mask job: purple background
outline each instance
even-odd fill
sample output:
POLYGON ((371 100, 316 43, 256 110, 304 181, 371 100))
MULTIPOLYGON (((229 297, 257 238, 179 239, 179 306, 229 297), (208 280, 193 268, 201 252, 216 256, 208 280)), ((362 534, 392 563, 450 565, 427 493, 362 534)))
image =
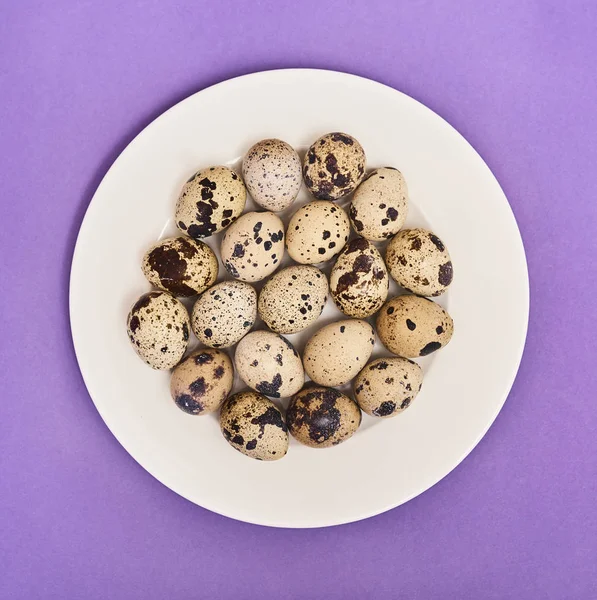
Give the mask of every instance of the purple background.
POLYGON ((597 148, 596 6, 593 1, 417 2, 333 0, 218 2, 9 1, 0 0, 0 197, 2 209, 0 323, 0 371, 3 377, 0 416, 0 598, 281 598, 537 599, 596 599, 597 513, 597 395, 596 360, 597 148), (433 489, 398 509, 359 523, 322 530, 274 530, 231 521, 190 504, 158 483, 128 456, 103 424, 82 383, 71 344, 67 298, 70 262, 80 221, 100 179, 128 142, 159 113, 193 92, 230 77, 259 70, 291 66, 320 67, 357 73, 396 87, 430 106, 460 130, 485 158, 506 191, 520 225, 528 254, 532 300, 528 341, 521 369, 504 411, 471 456, 433 489))

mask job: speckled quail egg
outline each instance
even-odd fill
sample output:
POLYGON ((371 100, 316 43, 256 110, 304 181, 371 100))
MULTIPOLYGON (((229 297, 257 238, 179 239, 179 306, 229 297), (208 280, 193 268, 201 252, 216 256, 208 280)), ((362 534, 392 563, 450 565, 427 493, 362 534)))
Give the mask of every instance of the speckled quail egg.
POLYGON ((320 315, 325 305, 327 298, 328 284, 325 275, 316 267, 305 265, 287 267, 275 274, 266 282, 259 295, 258 310, 261 317, 267 326, 272 330, 278 333, 291 334, 302 330, 314 323, 320 315))
POLYGON ((228 272, 235 278, 248 282, 255 282, 264 279, 276 270, 279 265, 284 253, 284 225, 280 218, 271 212, 250 212, 245 214, 226 231, 221 242, 221 259, 228 272))
POLYGON ((193 308, 191 319, 191 323, 193 331, 199 340, 207 346, 218 348, 226 348, 232 346, 248 333, 253 326, 257 315, 257 293, 251 285, 240 281, 224 281, 214 286, 202 294, 197 300, 193 308))
POLYGON ((379 241, 386 239, 397 233, 402 227, 407 216, 408 206, 408 193, 406 183, 401 172, 393 168, 388 167, 375 170, 368 175, 355 191, 349 210, 349 214, 353 227, 357 233, 368 240, 379 241))
POLYGON ((382 417, 391 417, 405 410, 412 402, 422 387, 422 371, 419 365, 409 359, 397 357, 391 358, 379 358, 370 362, 359 374, 354 381, 353 388, 356 400, 362 410, 371 416, 382 417))
POLYGON ((361 422, 361 412, 357 404, 350 398, 333 388, 317 387, 304 389, 291 399, 287 412, 287 423, 290 433, 301 443, 314 448, 324 448, 337 445, 345 441, 355 433, 361 422))
POLYGON ((338 132, 334 132, 325 135, 315 141, 306 154, 303 164, 303 175, 306 186, 315 198, 321 200, 336 200, 352 192, 364 177, 366 162, 364 150, 356 139, 346 134, 338 132))
POLYGON ((308 340, 303 355, 304 368, 308 376, 317 384, 327 386, 336 386, 344 384, 353 379, 368 361, 372 352, 375 341, 375 333, 370 324, 363 320, 347 319, 328 324, 320 329, 308 340))
POLYGON ((229 167, 219 166, 201 170, 194 174, 184 185, 176 205, 175 216, 176 223, 179 229, 191 237, 196 239, 208 237, 226 228, 240 216, 244 209, 246 198, 246 189, 239 175, 229 167))
POLYGON ((299 391, 304 383, 304 371, 300 356, 291 343, 283 337, 270 331, 254 331, 245 336, 237 345, 235 356, 235 364, 236 370, 241 379, 251 388, 267 396, 278 398, 291 396, 299 391))
POLYGON ((222 407, 220 418, 220 425, 222 433, 231 446, 243 454, 255 459, 268 461, 277 460, 284 457, 288 449, 288 430, 280 411, 273 402, 262 395, 251 391, 236 393, 227 399, 222 407))
POLYGON ((453 334, 453 321, 449 314, 440 306, 434 302, 423 297, 412 295, 400 295, 389 300, 382 308, 378 315, 376 324, 379 337, 384 346, 393 353, 405 357, 412 358, 420 356, 425 356, 448 344, 453 334))
POLYGON ((192 415, 198 415, 210 413, 218 409, 231 391, 234 377, 234 371, 231 360, 224 352, 213 349, 203 349, 194 353, 181 362, 174 370, 171 377, 170 388, 172 398, 178 407, 185 412, 192 415))
POLYGON ((209 287, 216 281, 218 273, 218 261, 212 250, 204 243, 185 236, 174 237, 160 241, 149 249, 143 258, 142 267, 143 273, 150 283, 159 288, 181 297, 189 297, 202 292, 209 287))
POLYGON ((302 182, 301 173, 301 161, 296 151, 287 143, 278 139, 265 139, 252 146, 245 157, 242 166, 243 175, 247 189, 256 203, 268 210, 276 212, 286 209, 294 202, 299 191, 302 182))
POLYGON ((186 351, 189 339, 190 325, 189 317, 186 309, 182 303, 168 292, 162 291, 155 291, 143 295, 133 306, 128 316, 127 323, 128 336, 135 351, 148 365, 155 369, 169 369, 178 364, 186 351))
POLYGON ((332 297, 337 307, 348 316, 364 318, 374 314, 383 304, 387 298, 389 279, 385 264, 379 252, 375 246, 364 238, 357 238, 349 242, 339 255, 330 275, 330 288, 332 297))
POLYGON ((295 262, 302 264, 316 264, 329 260, 338 254, 346 244, 350 233, 350 225, 348 217, 342 208, 327 201, 312 201, 300 208, 290 219, 286 235, 286 242, 288 253, 295 262))
POLYGON ((423 296, 438 296, 445 292, 453 278, 453 268, 449 253, 442 240, 430 231, 418 228, 402 230, 389 242, 386 253, 386 263, 392 277, 399 285, 415 294, 423 296))

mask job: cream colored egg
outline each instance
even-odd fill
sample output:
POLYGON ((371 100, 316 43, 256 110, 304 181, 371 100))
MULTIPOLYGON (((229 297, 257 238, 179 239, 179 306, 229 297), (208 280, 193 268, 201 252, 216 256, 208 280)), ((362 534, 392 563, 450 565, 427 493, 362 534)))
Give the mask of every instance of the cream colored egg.
POLYGON ((397 355, 409 358, 425 356, 448 344, 452 337, 454 325, 451 317, 443 308, 434 302, 423 297, 412 295, 401 295, 391 299, 383 306, 378 315, 376 324, 378 336, 386 348, 397 355))
POLYGON ((221 244, 221 259, 228 272, 237 279, 248 282, 260 281, 270 275, 277 269, 284 254, 284 225, 280 218, 271 212, 250 212, 245 214, 240 218, 225 232, 221 244))
POLYGON ((387 299, 389 279, 385 264, 379 252, 375 246, 364 238, 356 238, 348 243, 338 257, 330 275, 330 288, 332 297, 337 307, 346 315, 359 318, 364 318, 376 313, 387 299))
POLYGON ((354 319, 347 319, 328 324, 320 329, 308 340, 303 355, 303 360, 305 371, 310 378, 317 384, 325 386, 336 386, 344 384, 353 379, 368 361, 374 346, 375 338, 375 333, 372 327, 366 321, 354 319))

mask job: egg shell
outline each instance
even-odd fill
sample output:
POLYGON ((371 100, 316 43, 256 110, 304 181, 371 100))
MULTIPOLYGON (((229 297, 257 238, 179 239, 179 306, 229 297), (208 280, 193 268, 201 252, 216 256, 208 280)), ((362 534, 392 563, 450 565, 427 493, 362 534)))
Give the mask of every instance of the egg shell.
POLYGON ((192 415, 200 415, 210 413, 218 409, 231 391, 234 378, 234 371, 231 360, 224 352, 213 349, 203 349, 194 353, 182 361, 174 370, 171 377, 170 387, 171 395, 176 405, 185 412, 192 415))
POLYGON ((223 404, 220 417, 220 426, 222 433, 231 446, 243 454, 252 458, 266 461, 279 460, 286 455, 288 448, 288 431, 281 412, 272 401, 260 394, 250 391, 245 391, 230 396, 223 404))
POLYGON ((142 295, 130 310, 127 320, 127 330, 130 341, 137 354, 151 367, 158 370, 169 369, 179 363, 188 346, 190 327, 190 320, 186 309, 182 303, 168 292, 162 291, 155 291, 142 295))
POLYGON ((266 282, 259 295, 258 310, 261 317, 267 326, 272 330, 278 333, 290 334, 300 331, 313 324, 319 317, 325 305, 327 299, 328 285, 326 276, 316 267, 305 265, 287 267, 275 274, 266 282))
POLYGON ((408 193, 405 180, 401 172, 391 167, 386 167, 375 170, 368 175, 355 191, 349 210, 350 219, 357 234, 371 241, 381 241, 390 237, 398 232, 403 226, 407 216, 408 208, 408 193))
POLYGON ((197 300, 192 310, 191 323, 193 331, 197 337, 204 345, 216 348, 226 348, 235 344, 250 331, 254 324, 257 314, 257 294, 255 290, 250 284, 239 281, 224 281, 212 287, 201 295, 197 300))
POLYGON ((177 201, 175 212, 175 221, 180 230, 195 239, 208 237, 226 228, 238 218, 244 210, 246 199, 246 189, 240 176, 230 168, 221 166, 199 170, 184 185, 177 201))
POLYGON ((421 388, 423 379, 422 371, 419 365, 409 359, 396 357, 389 358, 379 358, 368 363, 355 379, 353 385, 355 399, 363 411, 372 416, 385 418, 395 416, 411 405, 421 388))
POLYGON ((296 151, 287 143, 278 139, 267 139, 259 142, 250 148, 243 161, 242 167, 243 175, 247 189, 256 203, 268 210, 276 212, 286 209, 294 202, 302 184, 301 169, 301 161, 296 151))
POLYGON ((292 217, 289 222, 286 235, 286 242, 288 253, 295 262, 302 264, 317 264, 329 260, 338 254, 346 244, 350 233, 350 222, 344 209, 327 201, 312 201, 300 208, 292 217))
POLYGON ((320 329, 308 340, 303 355, 304 368, 307 374, 315 383, 325 386, 336 386, 344 384, 353 379, 368 361, 372 352, 375 341, 375 333, 370 324, 363 320, 347 319, 328 324, 320 329))
POLYGON ((451 339, 454 327, 452 318, 442 307, 429 299, 413 295, 400 295, 389 300, 382 308, 377 317, 377 333, 383 345, 394 354, 409 358, 425 356, 448 344, 451 339))
POLYGON ((375 246, 364 238, 357 238, 349 242, 339 255, 330 275, 330 288, 332 297, 337 307, 346 315, 359 318, 367 317, 378 311, 386 300, 388 292, 389 279, 385 264, 379 252, 375 246))
POLYGON ((319 387, 313 387, 302 390, 291 399, 287 412, 287 422, 288 428, 293 437, 303 444, 315 448, 325 448, 337 445, 349 439, 357 430, 361 422, 361 412, 358 406, 352 399, 333 388, 319 387))
POLYGON ((254 331, 245 336, 237 346, 235 356, 235 365, 238 375, 247 386, 267 396, 278 398, 291 396, 296 393, 304 386, 304 371, 300 356, 289 341, 278 334, 268 331, 254 331))
POLYGON ((142 264, 142 271, 149 282, 154 286, 180 297, 189 297, 202 292, 215 283, 218 273, 218 260, 209 246, 186 236, 179 236, 162 240, 151 247, 144 256, 142 264))
POLYGON ((318 200, 337 200, 350 193, 354 190, 363 178, 365 172, 366 160, 364 150, 356 139, 344 133, 334 132, 325 135, 315 141, 306 154, 303 163, 303 175, 306 186, 312 195, 318 200))
POLYGON ((260 281, 270 275, 277 269, 284 254, 284 224, 278 216, 271 212, 250 212, 245 214, 226 231, 221 242, 221 259, 228 272, 234 277, 243 281, 250 282, 260 281))
POLYGON ((403 230, 390 240, 386 252, 386 263, 392 277, 399 285, 417 295, 435 297, 444 293, 453 280, 453 265, 447 249, 441 239, 432 232, 421 228, 403 230))

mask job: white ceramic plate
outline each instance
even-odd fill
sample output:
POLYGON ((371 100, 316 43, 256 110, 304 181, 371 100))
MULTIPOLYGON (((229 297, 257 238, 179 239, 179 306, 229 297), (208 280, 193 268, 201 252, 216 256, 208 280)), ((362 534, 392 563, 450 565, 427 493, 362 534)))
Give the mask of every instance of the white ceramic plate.
MULTIPOLYGON (((350 522, 386 511, 425 491, 456 467, 481 439, 501 409, 515 377, 524 346, 528 316, 528 278, 523 245, 509 204, 493 175, 474 149, 445 121, 412 98, 376 82, 341 73, 313 70, 284 70, 259 73, 227 81, 193 95, 164 113, 134 139, 112 166, 94 196, 80 230, 71 272, 70 313, 75 350, 87 388, 104 421, 126 450, 159 481, 196 504, 239 520, 272 526, 317 527, 350 522), (449 292, 438 300, 454 316, 455 333, 450 345, 420 362, 425 370, 424 387, 411 408, 394 418, 382 421, 365 416, 361 429, 350 441, 330 449, 310 449, 293 441, 285 459, 270 464, 248 459, 229 446, 220 434, 216 416, 192 417, 179 410, 169 397, 169 373, 153 371, 140 360, 129 345, 125 323, 128 310, 138 296, 150 289, 139 268, 144 251, 156 240, 176 232, 172 222, 175 201, 183 183, 198 168, 220 164, 239 165, 239 159, 254 142, 267 137, 281 137, 301 151, 323 133, 342 130, 358 138, 366 151, 369 168, 394 165, 406 175, 411 201, 408 224, 431 228, 445 241, 452 256, 455 278, 449 292)), ((321 318, 310 330, 289 337, 301 352, 307 337, 322 324, 341 317, 330 299, 321 318)), ((309 198, 303 188, 296 204, 282 215, 284 220, 309 198)), ((205 241, 217 249, 220 235, 205 241)), ((390 354, 377 344, 374 356, 390 354)), ((220 279, 228 277, 222 267, 220 279)))

